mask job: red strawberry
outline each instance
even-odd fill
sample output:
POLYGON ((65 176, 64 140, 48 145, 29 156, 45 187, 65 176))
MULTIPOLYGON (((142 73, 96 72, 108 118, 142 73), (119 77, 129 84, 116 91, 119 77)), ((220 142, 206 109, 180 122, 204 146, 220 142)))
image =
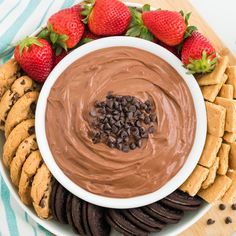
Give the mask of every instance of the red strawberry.
POLYGON ((182 49, 181 55, 181 59, 184 64, 191 74, 192 73, 206 73, 211 71, 214 69, 217 59, 216 53, 214 48, 208 39, 200 33, 198 32, 193 32, 191 36, 184 42, 182 49))
POLYGON ((27 37, 27 38, 21 41, 16 47, 14 52, 14 56, 17 61, 20 65, 23 70, 33 79, 36 81, 40 82, 44 82, 53 68, 53 51, 51 46, 47 41, 43 39, 39 39, 35 37, 27 37))
POLYGON ((62 47, 66 50, 68 48, 73 48, 80 40, 84 32, 84 25, 81 20, 81 9, 80 5, 76 5, 76 6, 62 10, 56 13, 49 18, 47 25, 48 25, 49 37, 53 44, 62 47))
POLYGON ((190 27, 187 32, 187 24, 190 14, 187 14, 184 19, 183 14, 183 12, 180 13, 175 11, 163 10, 157 10, 155 11, 147 11, 143 12, 142 17, 145 26, 151 31, 153 35, 161 41, 170 46, 175 46, 181 43, 185 37, 189 35, 193 30, 195 30, 195 27, 190 27))
POLYGON ((123 3, 117 0, 89 0, 92 4, 84 6, 84 10, 81 14, 87 16, 84 20, 85 23, 88 23, 89 28, 91 32, 97 35, 103 36, 120 35, 124 33, 128 26, 130 22, 131 18, 131 14, 128 7, 123 3))
POLYGON ((54 59, 54 63, 53 67, 55 67, 68 53, 68 52, 64 50, 59 54, 61 55, 56 55, 55 53, 54 59))

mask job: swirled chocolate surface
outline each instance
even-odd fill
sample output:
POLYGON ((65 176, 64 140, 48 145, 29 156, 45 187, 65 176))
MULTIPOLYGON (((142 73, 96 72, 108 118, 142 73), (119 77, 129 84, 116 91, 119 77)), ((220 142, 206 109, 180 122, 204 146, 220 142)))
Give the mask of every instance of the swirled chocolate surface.
POLYGON ((53 86, 48 99, 46 113, 46 130, 49 146, 56 162, 61 169, 70 179, 83 188, 93 193, 104 196, 124 198, 137 196, 153 192, 161 187, 173 177, 181 168, 185 162, 191 150, 194 141, 196 126, 196 116, 192 97, 186 84, 177 72, 166 62, 155 55, 139 49, 128 47, 112 47, 95 51, 77 60, 62 73, 53 86), (154 133, 149 135, 149 138, 144 141, 141 147, 126 153, 109 147, 102 143, 94 144, 89 135, 91 128, 91 118, 89 114, 96 100, 103 100, 110 91, 118 95, 128 95, 136 97, 142 101, 149 99, 154 104, 157 117, 157 122, 154 133))

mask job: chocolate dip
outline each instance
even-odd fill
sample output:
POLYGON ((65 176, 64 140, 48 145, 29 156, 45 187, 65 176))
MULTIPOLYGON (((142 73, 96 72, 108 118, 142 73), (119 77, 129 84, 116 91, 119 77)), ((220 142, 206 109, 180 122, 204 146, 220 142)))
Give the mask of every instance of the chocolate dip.
POLYGON ((129 47, 113 47, 93 52, 77 60, 63 72, 52 87, 48 100, 46 114, 46 130, 48 142, 55 161, 64 173, 76 184, 90 192, 104 196, 122 198, 138 196, 153 192, 160 188, 178 172, 185 162, 193 145, 196 127, 196 117, 192 97, 186 84, 180 76, 169 64, 158 57, 145 51, 129 47), (145 140, 141 147, 126 153, 109 147, 102 143, 94 144, 89 136, 91 118, 89 114, 96 100, 104 100, 109 91, 119 95, 128 95, 136 97, 142 101, 149 99, 153 101, 156 110, 157 118, 156 131, 145 140))

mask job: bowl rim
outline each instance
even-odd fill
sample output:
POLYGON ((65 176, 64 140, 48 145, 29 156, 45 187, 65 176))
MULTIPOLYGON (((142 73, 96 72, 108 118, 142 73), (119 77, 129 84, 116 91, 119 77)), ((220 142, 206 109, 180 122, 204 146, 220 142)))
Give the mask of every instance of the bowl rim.
POLYGON ((190 175, 196 166, 201 155, 205 143, 206 135, 206 114, 204 100, 200 89, 195 79, 192 75, 186 73, 186 69, 184 69, 180 60, 166 49, 154 43, 141 39, 123 36, 116 36, 112 37, 98 39, 82 46, 74 50, 61 61, 53 70, 50 74, 43 87, 39 96, 36 111, 35 121, 36 135, 39 149, 45 162, 49 169, 58 181, 68 190, 78 197, 91 203, 104 207, 111 208, 124 209, 138 207, 150 204, 163 198, 178 188, 190 175), (112 47, 116 47, 117 46, 125 46, 142 49, 160 57, 166 61, 179 73, 186 83, 192 95, 196 114, 196 129, 194 142, 192 148, 186 161, 182 167, 175 176, 170 179, 166 184, 159 189, 151 193, 139 196, 128 198, 114 198, 98 195, 90 192, 82 188, 69 179, 57 165, 50 150, 47 140, 45 124, 45 120, 47 101, 48 96, 52 87, 62 72, 76 60, 96 50, 112 47))

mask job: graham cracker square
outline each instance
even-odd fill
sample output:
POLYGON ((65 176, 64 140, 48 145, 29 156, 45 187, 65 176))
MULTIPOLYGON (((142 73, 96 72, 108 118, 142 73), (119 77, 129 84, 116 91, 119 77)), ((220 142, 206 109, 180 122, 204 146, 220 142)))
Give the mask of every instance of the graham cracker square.
POLYGON ((217 154, 220 148, 222 142, 222 138, 216 137, 210 134, 207 134, 205 145, 200 159, 199 164, 205 167, 210 168, 214 163, 217 156, 217 154))
POLYGON ((229 159, 230 145, 228 144, 222 143, 221 147, 218 153, 219 159, 219 167, 217 171, 217 174, 221 175, 225 175, 227 173, 229 165, 229 159))
POLYGON ((224 135, 224 131, 226 114, 226 109, 223 107, 219 105, 214 104, 209 102, 205 102, 207 115, 207 129, 208 133, 213 135, 217 137, 221 137, 224 135))
POLYGON ((208 175, 206 179, 202 184, 202 189, 206 189, 212 184, 213 184, 216 177, 217 170, 219 166, 219 157, 217 157, 213 165, 209 170, 209 171, 208 175))
POLYGON ((219 93, 219 96, 224 98, 233 99, 234 91, 234 87, 230 84, 223 84, 221 89, 219 93))
POLYGON ((204 180, 206 179, 209 172, 210 171, 206 168, 199 165, 197 165, 192 173, 189 177, 180 188, 182 191, 186 192, 191 196, 195 196, 198 192, 199 191, 204 180))
POLYGON ((228 66, 226 72, 226 73, 228 76, 227 84, 229 84, 233 86, 233 97, 236 98, 236 66, 228 66))
POLYGON ((209 203, 212 203, 222 198, 226 192, 230 187, 232 183, 232 180, 228 177, 224 175, 225 176, 217 176, 214 182, 211 186, 206 189, 201 189, 198 193, 199 196, 209 203))
POLYGON ((220 97, 216 97, 215 102, 215 104, 220 105, 224 107, 225 107, 226 111, 226 116, 225 131, 232 132, 236 132, 236 100, 233 100, 225 98, 220 97))
POLYGON ((201 90, 203 95, 204 99, 210 101, 210 102, 214 102, 214 101, 223 85, 227 80, 227 78, 228 78, 226 74, 223 74, 221 78, 219 83, 218 84, 205 86, 200 87, 201 90))

